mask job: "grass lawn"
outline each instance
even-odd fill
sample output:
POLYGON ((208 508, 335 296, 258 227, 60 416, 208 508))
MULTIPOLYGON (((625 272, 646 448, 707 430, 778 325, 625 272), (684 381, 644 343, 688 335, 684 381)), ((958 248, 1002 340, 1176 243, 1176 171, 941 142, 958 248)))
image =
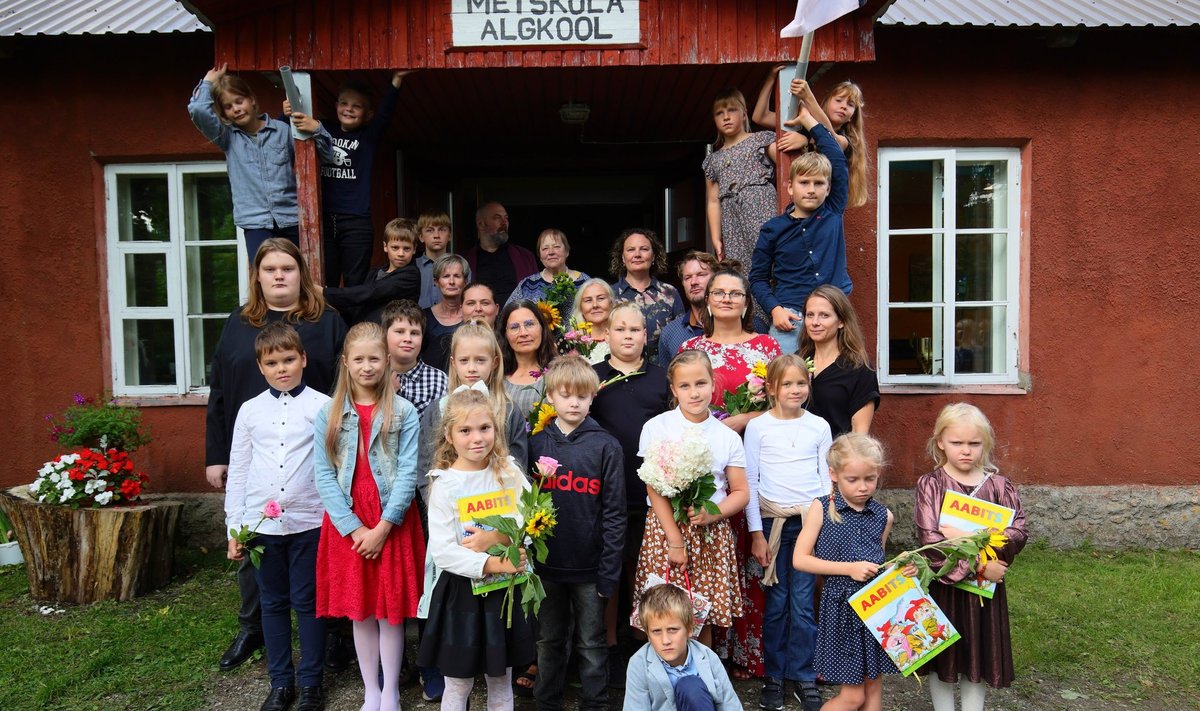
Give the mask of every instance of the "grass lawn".
POLYGON ((1083 686, 1094 700, 1098 694, 1110 700, 1127 700, 1131 707, 1150 699, 1171 700, 1191 707, 1200 701, 1200 598, 1200 553, 1181 551, 1157 552, 1117 552, 1082 549, 1062 552, 1035 545, 1021 554, 1008 577, 1014 660, 1019 687, 1043 680, 1056 684, 1064 700, 1073 701, 1083 686))
POLYGON ((229 571, 222 551, 206 555, 180 550, 176 557, 176 580, 166 589, 127 603, 104 602, 84 607, 61 606, 65 611, 43 615, 31 600, 23 566, 0 567, 0 650, 0 678, 9 680, 0 686, 0 709, 187 709, 200 707, 216 671, 214 663, 235 630, 238 594, 234 573, 229 571))
MULTIPOLYGON (((1200 661, 1196 654, 1200 630, 1200 598, 1194 586, 1200 579, 1200 554, 1189 552, 1107 552, 1088 550, 1054 551, 1035 545, 1022 554, 1008 578, 1018 683, 1012 691, 1030 696, 1029 708, 1089 708, 1088 699, 1116 702, 1117 707, 1190 707, 1200 696, 1200 661), (1047 694, 1062 704, 1044 705, 1047 694)), ((22 567, 0 568, 0 648, 6 651, 0 658, 0 709, 188 709, 206 706, 219 675, 214 664, 236 626, 237 584, 222 555, 179 551, 177 579, 168 589, 129 603, 104 603, 42 615, 30 599, 22 567)))

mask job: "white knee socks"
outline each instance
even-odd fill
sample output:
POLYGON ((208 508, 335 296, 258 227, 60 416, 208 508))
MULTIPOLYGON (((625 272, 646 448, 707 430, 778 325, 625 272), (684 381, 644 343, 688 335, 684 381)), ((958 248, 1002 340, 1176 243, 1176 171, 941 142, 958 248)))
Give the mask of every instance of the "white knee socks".
POLYGON ((379 625, 375 619, 369 618, 363 621, 352 621, 353 637, 361 675, 364 685, 364 703, 361 711, 380 711, 381 695, 378 676, 380 657, 380 644, 379 625))
MULTIPOLYGON (((982 682, 974 683, 961 676, 958 685, 961 698, 961 705, 962 711, 984 711, 984 705, 987 686, 982 682)), ((928 678, 934 711, 955 711, 955 684, 943 682, 932 673, 928 678)))
POLYGON ((403 623, 399 625, 392 625, 386 620, 378 620, 379 638, 379 654, 383 675, 383 686, 381 694, 380 711, 399 711, 400 706, 399 699, 400 691, 398 682, 403 659, 405 638, 403 623))
POLYGON ((487 686, 487 711, 511 711, 514 707, 514 701, 511 677, 511 668, 508 668, 503 676, 494 677, 485 675, 487 686))
POLYGON ((934 673, 926 677, 929 684, 930 692, 934 711, 955 711, 955 685, 942 681, 934 673))
POLYGON ((444 678, 445 686, 441 702, 441 711, 465 711, 474 682, 474 678, 458 678, 448 676, 444 678))
POLYGON ((960 678, 960 689, 961 705, 962 711, 983 711, 987 686, 983 682, 973 683, 964 678, 960 678))

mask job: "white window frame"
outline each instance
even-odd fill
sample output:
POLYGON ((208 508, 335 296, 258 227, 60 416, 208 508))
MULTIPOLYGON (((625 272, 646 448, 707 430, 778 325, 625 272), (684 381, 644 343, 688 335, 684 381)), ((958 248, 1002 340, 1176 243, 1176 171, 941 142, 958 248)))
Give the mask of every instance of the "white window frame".
POLYGON ((884 147, 878 152, 877 347, 878 376, 881 385, 897 389, 910 385, 925 391, 939 386, 959 389, 971 386, 1021 386, 1019 346, 1021 342, 1022 296, 1021 258, 1022 252, 1022 156, 1019 148, 918 148, 884 147), (1006 307, 1004 339, 1005 368, 999 373, 954 373, 955 320, 953 313, 960 305, 955 296, 956 236, 965 234, 1006 234, 1006 299, 962 302, 962 308, 987 307, 1006 307), (889 221, 890 167, 891 162, 928 161, 943 162, 942 201, 934 209, 941 212, 943 226, 909 229, 891 229, 889 221), (957 229, 955 163, 965 161, 1007 161, 1008 189, 1006 228, 957 229), (942 350, 933 356, 943 364, 943 373, 934 375, 891 374, 890 369, 890 315, 894 308, 942 308, 942 350), (941 300, 926 302, 890 302, 890 237, 928 234, 943 238, 940 260, 935 252, 934 278, 941 278, 941 300))
POLYGON ((208 387, 189 387, 193 368, 204 368, 206 363, 193 363, 188 341, 189 321, 206 316, 225 316, 229 314, 188 314, 186 280, 190 277, 186 256, 189 246, 237 246, 239 303, 244 303, 248 289, 247 260, 242 230, 237 227, 234 240, 188 240, 185 219, 193 215, 185 209, 184 177, 190 174, 227 173, 226 163, 222 161, 203 162, 118 164, 105 166, 105 219, 107 255, 107 279, 112 388, 114 396, 128 398, 159 398, 183 396, 208 396, 208 387), (170 240, 163 242, 120 241, 120 222, 123 218, 118 197, 118 178, 123 175, 161 175, 167 178, 170 240), (126 382, 124 322, 131 319, 169 320, 174 323, 175 384, 133 385, 126 382), (127 305, 126 256, 131 254, 165 254, 167 275, 167 306, 142 307, 127 305))

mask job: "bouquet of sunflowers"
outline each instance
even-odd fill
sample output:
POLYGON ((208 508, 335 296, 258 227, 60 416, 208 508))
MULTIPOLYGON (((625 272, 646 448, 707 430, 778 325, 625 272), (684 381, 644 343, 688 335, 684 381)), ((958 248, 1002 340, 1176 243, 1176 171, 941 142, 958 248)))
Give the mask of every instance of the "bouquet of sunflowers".
POLYGON ((557 461, 549 457, 541 457, 535 465, 535 482, 532 488, 521 493, 517 506, 516 517, 493 515, 476 519, 477 524, 495 529, 509 538, 510 544, 492 546, 487 553, 507 558, 514 566, 520 566, 521 548, 527 549, 526 574, 508 577, 504 602, 507 626, 511 627, 514 602, 518 588, 521 596, 520 605, 525 615, 537 615, 546 594, 540 577, 533 570, 533 562, 545 562, 548 552, 545 539, 552 535, 557 522, 557 515, 550 492, 541 492, 541 481, 555 475, 559 466, 557 461))

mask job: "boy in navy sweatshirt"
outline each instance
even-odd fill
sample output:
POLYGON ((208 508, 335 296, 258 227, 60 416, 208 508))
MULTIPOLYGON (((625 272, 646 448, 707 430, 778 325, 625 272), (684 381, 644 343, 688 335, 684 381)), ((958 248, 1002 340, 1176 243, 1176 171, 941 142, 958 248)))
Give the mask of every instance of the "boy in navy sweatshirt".
POLYGON ((769 332, 787 353, 797 350, 805 303, 810 293, 819 285, 832 284, 848 295, 853 287, 847 269, 843 218, 848 203, 849 177, 847 158, 827 128, 816 120, 803 103, 799 115, 788 124, 801 123, 814 140, 818 152, 804 154, 791 163, 789 173, 788 192, 793 201, 783 213, 761 225, 748 277, 754 299, 768 315, 771 323, 769 332))
POLYGON ((335 287, 340 285, 353 286, 365 283, 370 268, 374 230, 371 215, 371 196, 373 163, 376 151, 390 123, 397 104, 402 79, 409 71, 396 71, 376 112, 370 89, 358 83, 348 83, 339 89, 336 107, 337 126, 331 129, 333 158, 321 166, 322 203, 325 285, 335 287))
POLYGON ((563 692, 571 640, 575 637, 581 687, 580 708, 586 711, 607 709, 607 651, 605 617, 607 599, 617 591, 626 521, 626 508, 622 449, 616 440, 587 415, 600 384, 596 373, 582 356, 563 356, 552 363, 544 377, 546 399, 556 410, 558 416, 530 440, 530 460, 548 458, 558 461, 555 473, 543 479, 543 489, 552 492, 558 523, 553 537, 548 540, 548 559, 537 567, 547 593, 539 617, 542 637, 538 643, 538 675, 533 691, 539 711, 557 711, 563 707, 563 692))

